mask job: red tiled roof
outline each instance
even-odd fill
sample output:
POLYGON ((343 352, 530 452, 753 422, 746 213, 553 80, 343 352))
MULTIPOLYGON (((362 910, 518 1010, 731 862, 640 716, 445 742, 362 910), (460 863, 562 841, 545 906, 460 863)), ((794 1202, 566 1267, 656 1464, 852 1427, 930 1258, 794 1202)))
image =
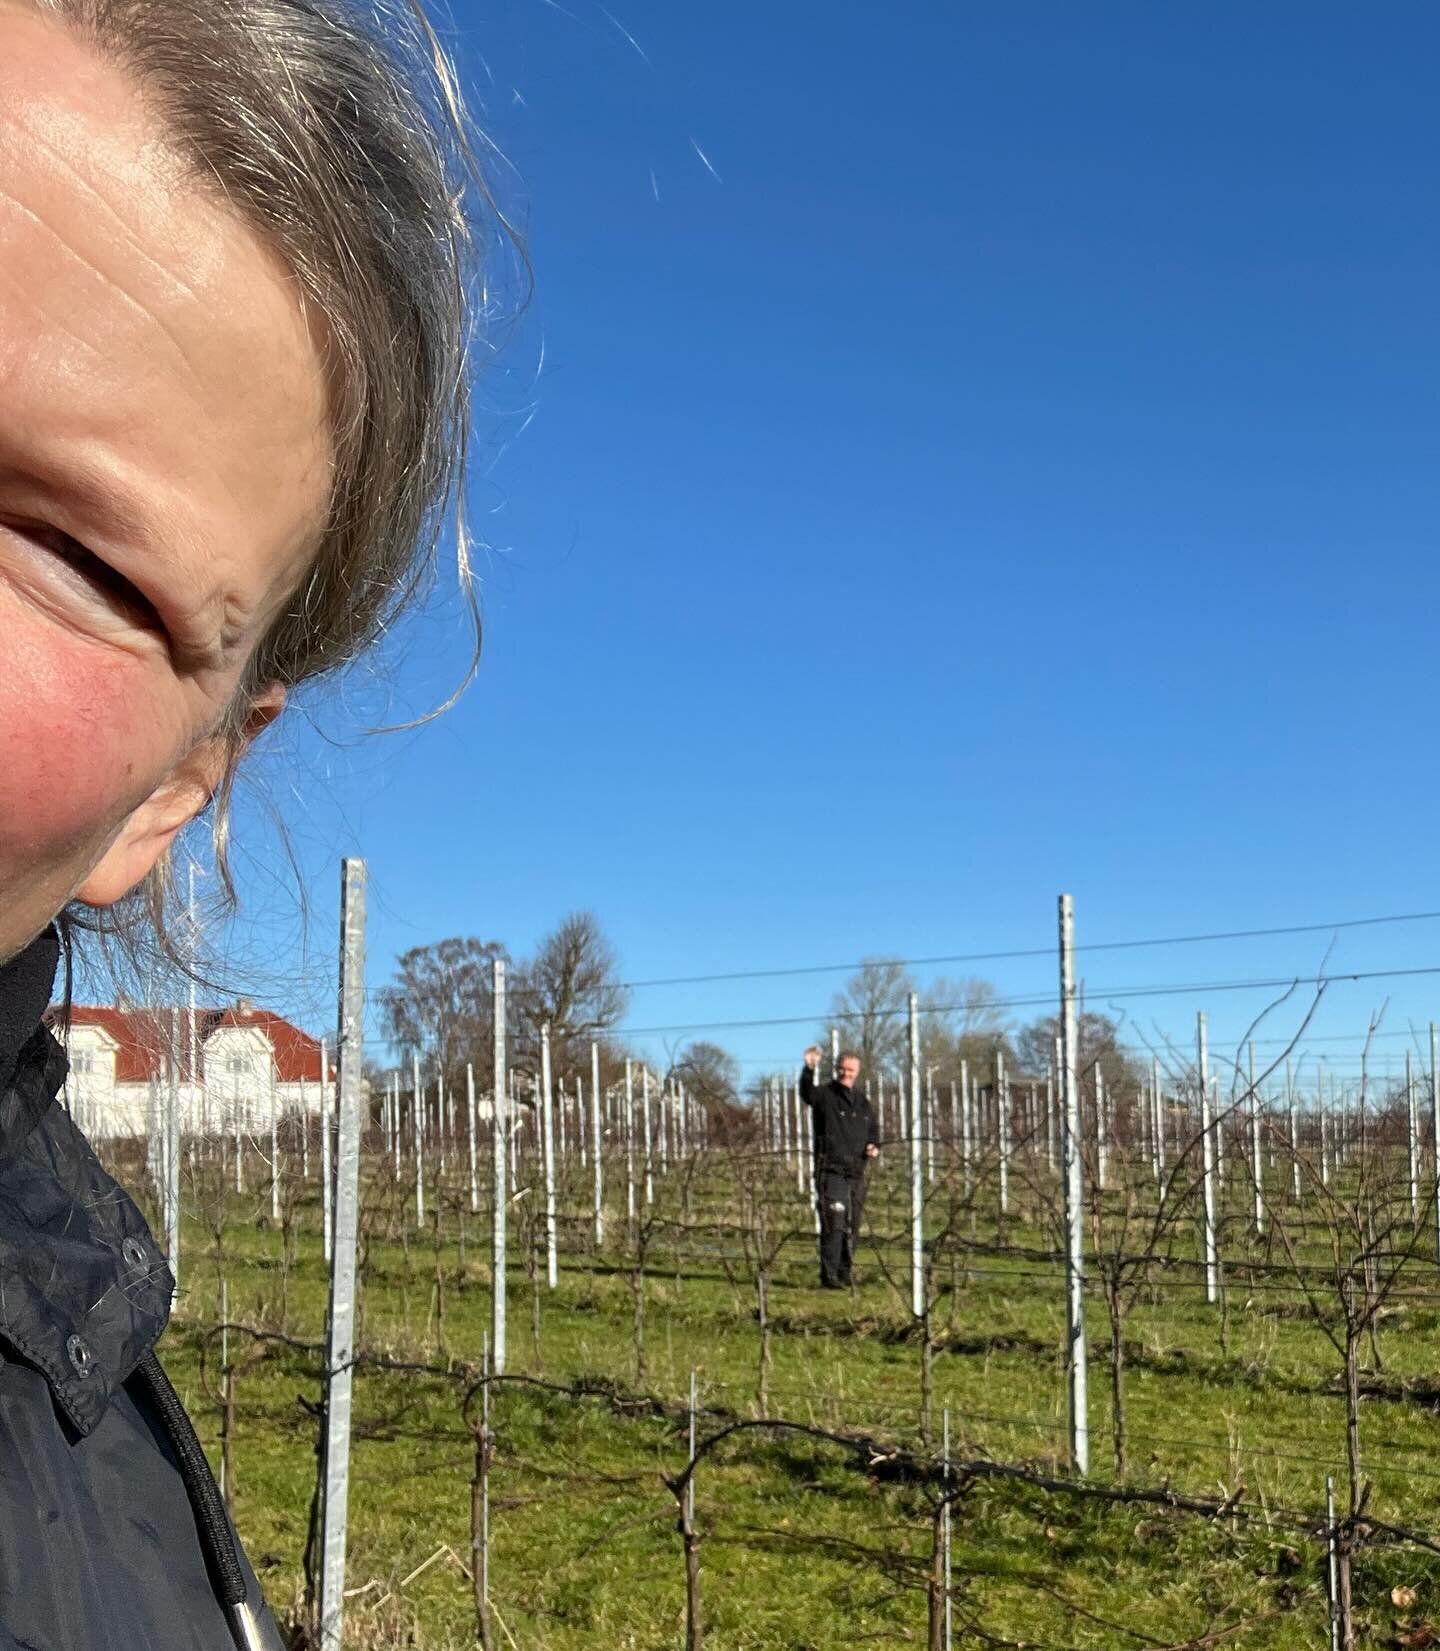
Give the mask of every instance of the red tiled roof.
MULTIPOLYGON (((319 1042, 287 1020, 269 1011, 254 1009, 231 1009, 216 1013, 209 1023, 203 1012, 200 1027, 202 1040, 221 1027, 235 1027, 262 1030, 274 1050, 277 1081, 283 1083, 318 1082, 321 1075, 321 1052, 319 1042)), ((328 1061, 331 1079, 335 1076, 334 1063, 328 1061)))
MULTIPOLYGON (((121 1008, 104 1005, 73 1005, 69 1014, 72 1026, 92 1025, 107 1033, 117 1046, 116 1082, 142 1082, 165 1074, 168 1053, 173 1044, 181 1083, 191 1081, 189 1008, 121 1008)), ((320 1043, 282 1017, 266 1010, 201 1008, 196 1011, 196 1030, 200 1059, 200 1077, 204 1078, 204 1046, 210 1035, 223 1027, 259 1030, 272 1046, 277 1083, 319 1082, 321 1070, 320 1043)), ((331 1078, 335 1075, 334 1063, 329 1061, 331 1078)))
MULTIPOLYGON (((129 1010, 106 1006, 74 1006, 71 1010, 71 1025, 96 1025, 106 1032, 116 1044, 116 1082, 138 1082, 162 1075, 165 1065, 165 1051, 169 1044, 169 1014, 150 1010, 129 1010)), ((183 1045, 185 1038, 182 1032, 179 1040, 183 1045)))

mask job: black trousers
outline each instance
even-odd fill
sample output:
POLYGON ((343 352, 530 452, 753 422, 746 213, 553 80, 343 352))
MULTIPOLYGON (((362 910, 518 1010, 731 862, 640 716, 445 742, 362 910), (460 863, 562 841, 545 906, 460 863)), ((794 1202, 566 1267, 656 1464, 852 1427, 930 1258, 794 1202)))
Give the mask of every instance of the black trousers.
POLYGON ((850 1284, 853 1256, 857 1246, 865 1193, 864 1171, 851 1172, 831 1167, 820 1167, 816 1174, 817 1203, 820 1219, 820 1239, 819 1243, 821 1284, 827 1286, 841 1286, 850 1284))

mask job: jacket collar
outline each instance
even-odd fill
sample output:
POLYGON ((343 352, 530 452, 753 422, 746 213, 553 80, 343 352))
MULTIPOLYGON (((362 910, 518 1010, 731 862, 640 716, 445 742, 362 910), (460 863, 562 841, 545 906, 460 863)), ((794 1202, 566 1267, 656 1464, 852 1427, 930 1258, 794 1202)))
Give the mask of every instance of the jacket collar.
POLYGON ((18 954, 0 967, 0 1095, 7 1090, 18 1066, 22 1050, 35 1033, 50 1002, 59 959, 59 936, 53 927, 45 931, 18 954))
POLYGON ((174 1281, 138 1210, 100 1164, 67 1113, 55 1100, 68 1068, 63 1051, 41 1024, 58 958, 58 941, 51 930, 0 970, 0 1159, 0 1342, 44 1373, 62 1413, 82 1435, 90 1432, 104 1415, 113 1394, 159 1337, 168 1317, 174 1281))

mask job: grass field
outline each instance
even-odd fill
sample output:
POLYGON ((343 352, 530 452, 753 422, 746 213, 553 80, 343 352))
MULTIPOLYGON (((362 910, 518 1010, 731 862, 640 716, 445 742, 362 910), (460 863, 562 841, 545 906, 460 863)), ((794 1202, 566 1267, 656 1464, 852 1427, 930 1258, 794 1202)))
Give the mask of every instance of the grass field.
MULTIPOLYGON (((1224 1306, 1206 1306, 1195 1256, 1195 1203, 1182 1204, 1123 1321, 1128 1448, 1124 1484, 1236 1504, 1223 1519, 1037 1485, 1032 1478, 1067 1479, 1062 1273, 1054 1259, 1043 1166, 1017 1181, 1010 1221, 998 1225, 992 1195, 931 1199, 933 1391, 928 1429, 921 1414, 922 1340, 909 1314, 904 1169, 897 1155, 876 1172, 854 1293, 817 1290, 809 1208, 781 1170, 741 1185, 722 1156, 659 1180, 642 1281, 620 1208, 609 1215, 617 1246, 596 1252, 588 1239, 580 1171, 566 1194, 558 1288, 532 1287, 533 1222, 522 1190, 511 1235, 509 1374, 593 1390, 586 1397, 510 1380, 492 1387, 492 1588, 496 1643, 540 1651, 611 1645, 646 1651, 685 1644, 685 1561, 666 1478, 687 1462, 684 1404, 695 1371, 702 1439, 734 1419, 757 1418, 761 1337, 742 1229, 761 1221, 782 1244, 769 1289, 768 1415, 812 1429, 738 1432, 704 1459, 695 1478, 705 1644, 717 1649, 926 1644, 942 1411, 948 1409, 954 1458, 1022 1466, 1033 1478, 962 1477, 953 1506, 954 1639, 975 1645, 1312 1647, 1329 1644, 1323 1509, 1327 1472, 1347 1507, 1344 1371, 1275 1242, 1246 1235, 1244 1188, 1233 1186, 1224 1219, 1224 1306), (635 1347, 637 1281, 643 1298, 643 1369, 635 1347)), ((490 1320, 487 1215, 471 1216, 459 1185, 444 1195, 441 1225, 402 1238, 396 1190, 375 1170, 366 1195, 361 1344, 367 1357, 428 1368, 357 1372, 346 1643, 447 1648, 477 1643, 468 1564, 475 1443, 462 1410, 490 1320)), ((220 1461, 219 1293, 224 1278, 231 1320, 281 1340, 230 1333, 235 1419, 230 1451, 236 1520, 279 1612, 300 1613, 317 1422, 326 1282, 314 1185, 286 1193, 291 1262, 264 1196, 228 1197, 222 1222, 205 1171, 192 1181, 181 1299, 162 1351, 214 1461, 220 1461)), ((1440 1284, 1431 1243, 1417 1240, 1363 1350, 1360 1456, 1371 1519, 1440 1536, 1440 1284)), ((1353 1559, 1357 1644, 1424 1647, 1440 1617, 1440 1554, 1370 1526, 1353 1559)), ((1098 1289, 1089 1300, 1091 1487, 1119 1487, 1110 1441, 1109 1320, 1098 1289)), ((1289 1217, 1296 1254, 1321 1269, 1336 1242, 1312 1203, 1289 1217)), ((1112 1190, 1098 1229, 1101 1249, 1134 1228, 1147 1181, 1132 1170, 1133 1199, 1112 1190)), ((1393 1231, 1375 1253, 1404 1249, 1393 1231)))

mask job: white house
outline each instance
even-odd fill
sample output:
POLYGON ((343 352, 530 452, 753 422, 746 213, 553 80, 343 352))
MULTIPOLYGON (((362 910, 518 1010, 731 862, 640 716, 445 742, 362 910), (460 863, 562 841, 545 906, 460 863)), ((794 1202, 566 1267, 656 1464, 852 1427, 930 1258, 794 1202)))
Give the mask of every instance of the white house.
MULTIPOLYGON (((145 1135, 174 1084, 184 1133, 265 1133, 272 1118, 292 1114, 319 1115, 322 1105, 322 1045, 283 1017, 239 999, 233 1007, 197 1009, 193 1017, 188 1006, 132 1008, 124 1005, 73 1005, 66 1024, 58 1014, 52 1028, 67 1048, 70 1066, 65 1092, 70 1110, 85 1131, 96 1139, 145 1135)), ((326 1056, 323 1093, 333 1101, 335 1065, 326 1056)))

